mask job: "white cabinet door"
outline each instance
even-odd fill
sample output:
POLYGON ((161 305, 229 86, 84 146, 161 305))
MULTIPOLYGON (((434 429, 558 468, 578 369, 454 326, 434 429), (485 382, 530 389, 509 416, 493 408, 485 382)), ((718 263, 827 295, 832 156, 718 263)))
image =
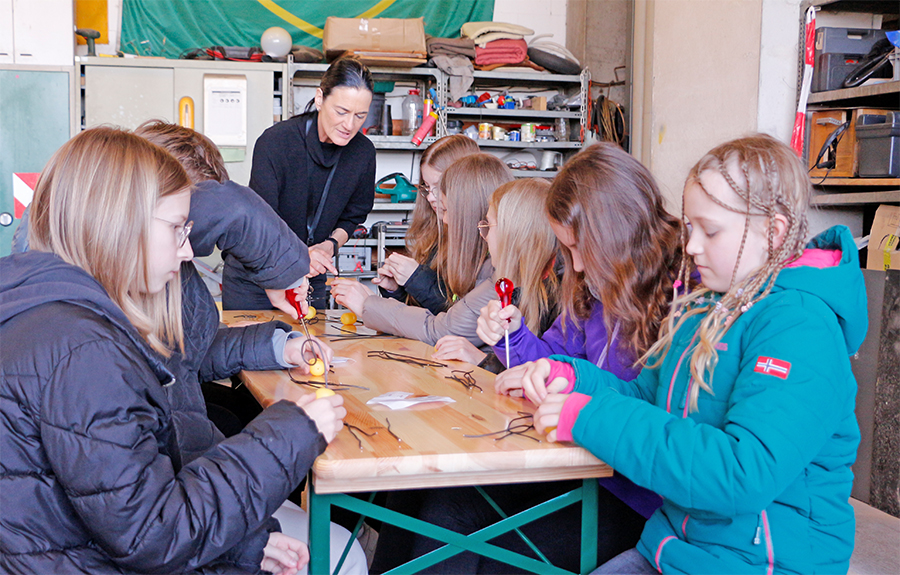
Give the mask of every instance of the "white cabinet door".
MULTIPOLYGON (((50 65, 57 66, 71 66, 74 61, 74 46, 75 42, 73 0, 12 0, 13 41, 16 64, 50 65)), ((1 3, 9 0, 0 0, 1 3)))
POLYGON ((163 68, 85 66, 85 128, 90 128, 102 124, 110 124, 130 129, 134 129, 146 120, 157 119, 172 123, 178 122, 175 114, 176 108, 173 102, 173 68, 163 68))
POLYGON ((13 0, 0 0, 0 64, 9 64, 14 63, 13 21, 13 0))

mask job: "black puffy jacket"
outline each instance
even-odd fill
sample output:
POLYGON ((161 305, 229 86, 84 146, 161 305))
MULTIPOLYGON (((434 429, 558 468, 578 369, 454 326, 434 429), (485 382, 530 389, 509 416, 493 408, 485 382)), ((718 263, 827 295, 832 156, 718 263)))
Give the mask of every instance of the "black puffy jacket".
POLYGON ((0 259, 0 509, 0 571, 18 573, 102 573, 257 572, 272 516, 326 445, 313 422, 293 403, 283 401, 267 409, 238 435, 218 443, 197 459, 183 465, 171 405, 164 388, 179 383, 92 277, 49 253, 29 252, 0 259))
MULTIPOLYGON (((234 328, 220 327, 218 312, 213 299, 192 263, 188 262, 181 266, 182 292, 182 319, 185 341, 185 353, 173 353, 164 363, 181 384, 166 388, 178 435, 178 442, 184 463, 192 461, 224 438, 209 419, 199 382, 227 378, 243 370, 266 370, 281 369, 272 346, 272 336, 277 329, 292 331, 287 324, 276 322, 234 328)), ((278 215, 254 191, 230 181, 222 183, 211 180, 195 184, 191 198, 190 217, 194 222, 190 240, 195 256, 207 256, 217 247, 243 264, 252 279, 267 288, 287 287, 304 276, 309 270, 308 250, 278 215)))

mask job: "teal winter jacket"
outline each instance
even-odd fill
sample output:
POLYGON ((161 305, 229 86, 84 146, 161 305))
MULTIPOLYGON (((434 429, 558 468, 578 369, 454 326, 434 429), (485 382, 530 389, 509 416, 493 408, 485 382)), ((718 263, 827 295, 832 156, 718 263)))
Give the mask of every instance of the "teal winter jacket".
POLYGON ((867 328, 866 295, 856 247, 848 229, 837 225, 814 238, 808 247, 840 251, 839 264, 824 268, 801 266, 782 270, 771 292, 735 321, 718 346, 718 363, 712 376, 712 394, 700 389, 698 411, 691 413, 687 406, 692 341, 703 315, 689 318, 674 337, 670 351, 656 368, 645 368, 633 382, 622 381, 586 361, 554 356, 575 366, 575 392, 591 396, 572 426, 573 439, 639 485, 662 495, 665 503, 647 522, 638 546, 639 552, 662 573, 847 573, 854 540, 854 513, 848 501, 860 432, 854 414, 856 383, 848 360, 862 342, 867 328))

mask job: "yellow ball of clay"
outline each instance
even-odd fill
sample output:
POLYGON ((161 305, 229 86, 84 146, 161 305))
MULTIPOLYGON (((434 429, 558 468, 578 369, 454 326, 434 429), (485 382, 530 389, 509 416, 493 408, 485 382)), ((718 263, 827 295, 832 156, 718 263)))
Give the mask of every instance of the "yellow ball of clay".
POLYGON ((354 324, 357 320, 357 316, 352 312, 346 312, 340 316, 340 320, 343 325, 350 325, 354 324))
POLYGON ((310 375, 315 376, 322 376, 325 372, 325 366, 323 361, 317 358, 309 367, 310 371, 310 375))
POLYGON ((328 388, 319 388, 316 392, 316 398, 319 399, 335 395, 335 392, 328 388))
POLYGON ((316 317, 317 311, 314 307, 310 306, 307 312, 304 317, 306 320, 310 320, 316 317))

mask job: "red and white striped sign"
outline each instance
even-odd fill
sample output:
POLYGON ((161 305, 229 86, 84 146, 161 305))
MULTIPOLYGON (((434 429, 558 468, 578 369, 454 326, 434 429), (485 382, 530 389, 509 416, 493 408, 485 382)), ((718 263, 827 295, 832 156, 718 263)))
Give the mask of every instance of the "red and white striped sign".
POLYGON ((756 372, 772 375, 786 380, 791 370, 791 363, 789 362, 769 357, 759 356, 756 363, 754 370, 756 372))
POLYGON ((13 181, 14 213, 16 219, 21 219, 23 213, 26 208, 31 202, 33 198, 35 188, 40 174, 38 173, 12 173, 13 181))

